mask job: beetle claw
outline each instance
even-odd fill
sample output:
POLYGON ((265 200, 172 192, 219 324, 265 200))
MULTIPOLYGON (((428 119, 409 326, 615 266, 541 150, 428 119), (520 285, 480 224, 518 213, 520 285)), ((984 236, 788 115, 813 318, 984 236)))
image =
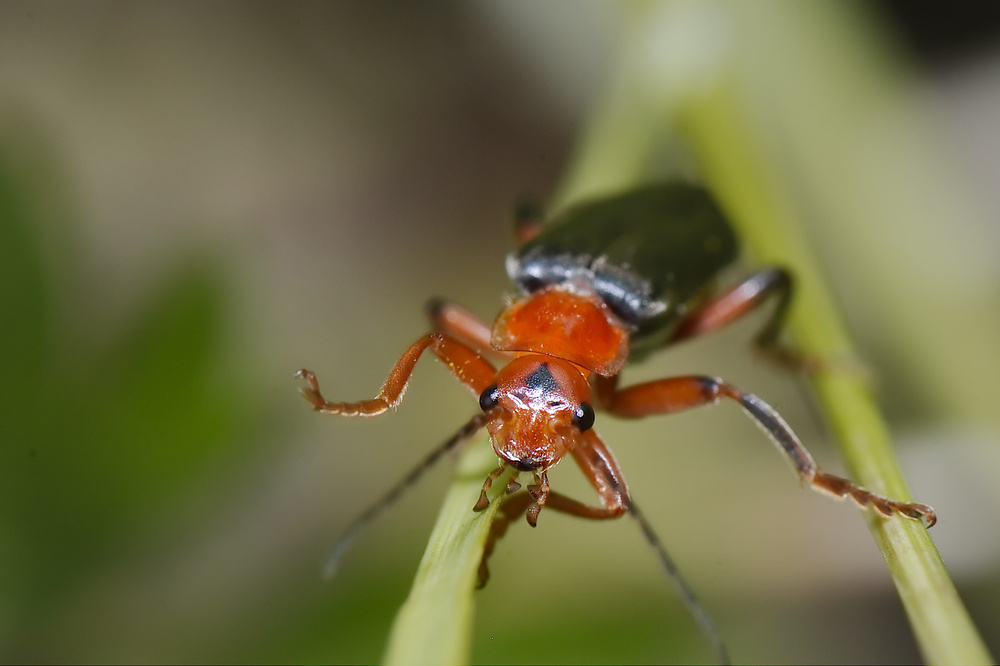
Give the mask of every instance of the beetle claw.
POLYGON ((531 527, 536 527, 537 521, 538 516, 541 509, 541 505, 536 502, 530 506, 526 512, 526 519, 528 523, 531 527))

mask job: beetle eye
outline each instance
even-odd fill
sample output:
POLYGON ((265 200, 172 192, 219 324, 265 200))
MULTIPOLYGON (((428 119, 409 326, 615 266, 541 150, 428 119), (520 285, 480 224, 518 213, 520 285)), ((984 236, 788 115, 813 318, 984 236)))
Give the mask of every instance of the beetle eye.
POLYGON ((593 426, 595 419, 595 414, 594 410, 590 404, 583 402, 577 410, 572 420, 573 425, 577 427, 581 432, 585 432, 593 426))
POLYGON ((487 412, 494 408, 498 405, 499 393, 497 385, 493 384, 486 388, 482 393, 479 399, 480 406, 484 412, 487 412))

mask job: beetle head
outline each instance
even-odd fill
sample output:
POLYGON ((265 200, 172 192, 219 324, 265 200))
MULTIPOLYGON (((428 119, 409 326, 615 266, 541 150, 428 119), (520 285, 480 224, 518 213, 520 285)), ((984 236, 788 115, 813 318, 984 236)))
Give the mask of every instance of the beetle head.
POLYGON ((480 398, 481 408, 492 416, 487 425, 495 452, 503 461, 521 471, 544 472, 577 446, 583 433, 593 425, 594 413, 591 404, 591 390, 583 370, 572 363, 550 356, 538 354, 527 354, 514 359, 497 373, 496 383, 484 390, 480 398))

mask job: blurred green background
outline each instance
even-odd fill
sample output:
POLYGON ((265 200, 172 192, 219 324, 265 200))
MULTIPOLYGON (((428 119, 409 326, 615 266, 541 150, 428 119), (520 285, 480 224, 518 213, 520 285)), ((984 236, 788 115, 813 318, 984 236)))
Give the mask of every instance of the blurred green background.
MULTIPOLYGON (((510 247, 509 210, 522 194, 552 194, 623 47, 621 4, 525 1, 442 3, 3 3, 0 7, 0 492, 0 659, 6 662, 377 662, 395 609, 405 596, 450 471, 438 468, 359 540, 335 581, 321 581, 323 557, 344 526, 477 408, 434 362, 421 363, 399 412, 377 420, 345 421, 313 415, 296 391, 295 369, 313 368, 331 399, 374 395, 401 351, 426 328, 421 306, 432 294, 449 297, 490 319, 509 290, 502 261, 510 247)), ((1000 420, 995 379, 1000 373, 1000 187, 1000 49, 990 39, 988 15, 974 21, 960 5, 929 28, 906 4, 772 3, 696 3, 711 38, 684 43, 682 28, 662 57, 710 61, 716 52, 766 75, 744 80, 757 104, 750 112, 784 183, 793 189, 863 354, 873 369, 914 496, 939 510, 933 536, 988 644, 1000 653, 1000 420), (881 71, 895 86, 869 96, 829 72, 881 71), (817 37, 808 30, 831 18, 847 22, 817 37), (829 105, 841 92, 873 104, 829 105)), ((855 509, 800 490, 785 464, 739 411, 722 407, 641 423, 598 422, 647 513, 719 625, 734 659, 745 662, 912 662, 920 659, 879 554, 855 509)), ((491 584, 479 594, 473 660, 483 662, 649 662, 706 660, 710 654, 632 522, 592 523, 549 513, 534 531, 517 524, 493 555, 491 584)), ((657 357, 628 375, 632 380, 689 372, 721 375, 778 407, 827 469, 841 469, 801 382, 757 361, 747 349, 754 321, 657 357)), ((583 498, 590 493, 578 472, 567 464, 553 471, 553 485, 583 498)), ((664 158, 666 171, 691 168, 682 149, 664 158)))

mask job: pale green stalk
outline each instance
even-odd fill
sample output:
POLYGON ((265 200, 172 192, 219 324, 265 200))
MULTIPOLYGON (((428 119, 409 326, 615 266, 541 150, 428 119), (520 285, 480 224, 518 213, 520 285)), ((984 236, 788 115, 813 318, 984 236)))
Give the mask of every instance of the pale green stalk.
MULTIPOLYGON (((746 244, 761 261, 791 267, 796 279, 796 298, 787 322, 797 348, 813 358, 846 359, 857 358, 814 257, 778 187, 767 178, 768 169, 738 113, 739 104, 725 83, 714 92, 689 105, 686 123, 710 185, 733 213, 746 244)), ((867 512, 868 524, 888 567, 926 661, 936 664, 981 664, 994 663, 962 603, 927 530, 918 521, 880 518, 867 512)), ((891 437, 863 374, 833 365, 832 369, 813 373, 810 378, 818 399, 855 479, 866 487, 894 498, 906 499, 910 496, 891 448, 891 437)))
POLYGON ((399 610, 393 624, 383 662, 390 665, 411 664, 442 665, 464 663, 468 661, 474 612, 473 595, 485 540, 507 481, 513 473, 512 469, 497 479, 490 493, 491 505, 481 513, 471 510, 478 501, 485 477, 497 466, 497 459, 485 436, 475 437, 460 460, 455 478, 450 487, 421 561, 408 597, 399 610))

